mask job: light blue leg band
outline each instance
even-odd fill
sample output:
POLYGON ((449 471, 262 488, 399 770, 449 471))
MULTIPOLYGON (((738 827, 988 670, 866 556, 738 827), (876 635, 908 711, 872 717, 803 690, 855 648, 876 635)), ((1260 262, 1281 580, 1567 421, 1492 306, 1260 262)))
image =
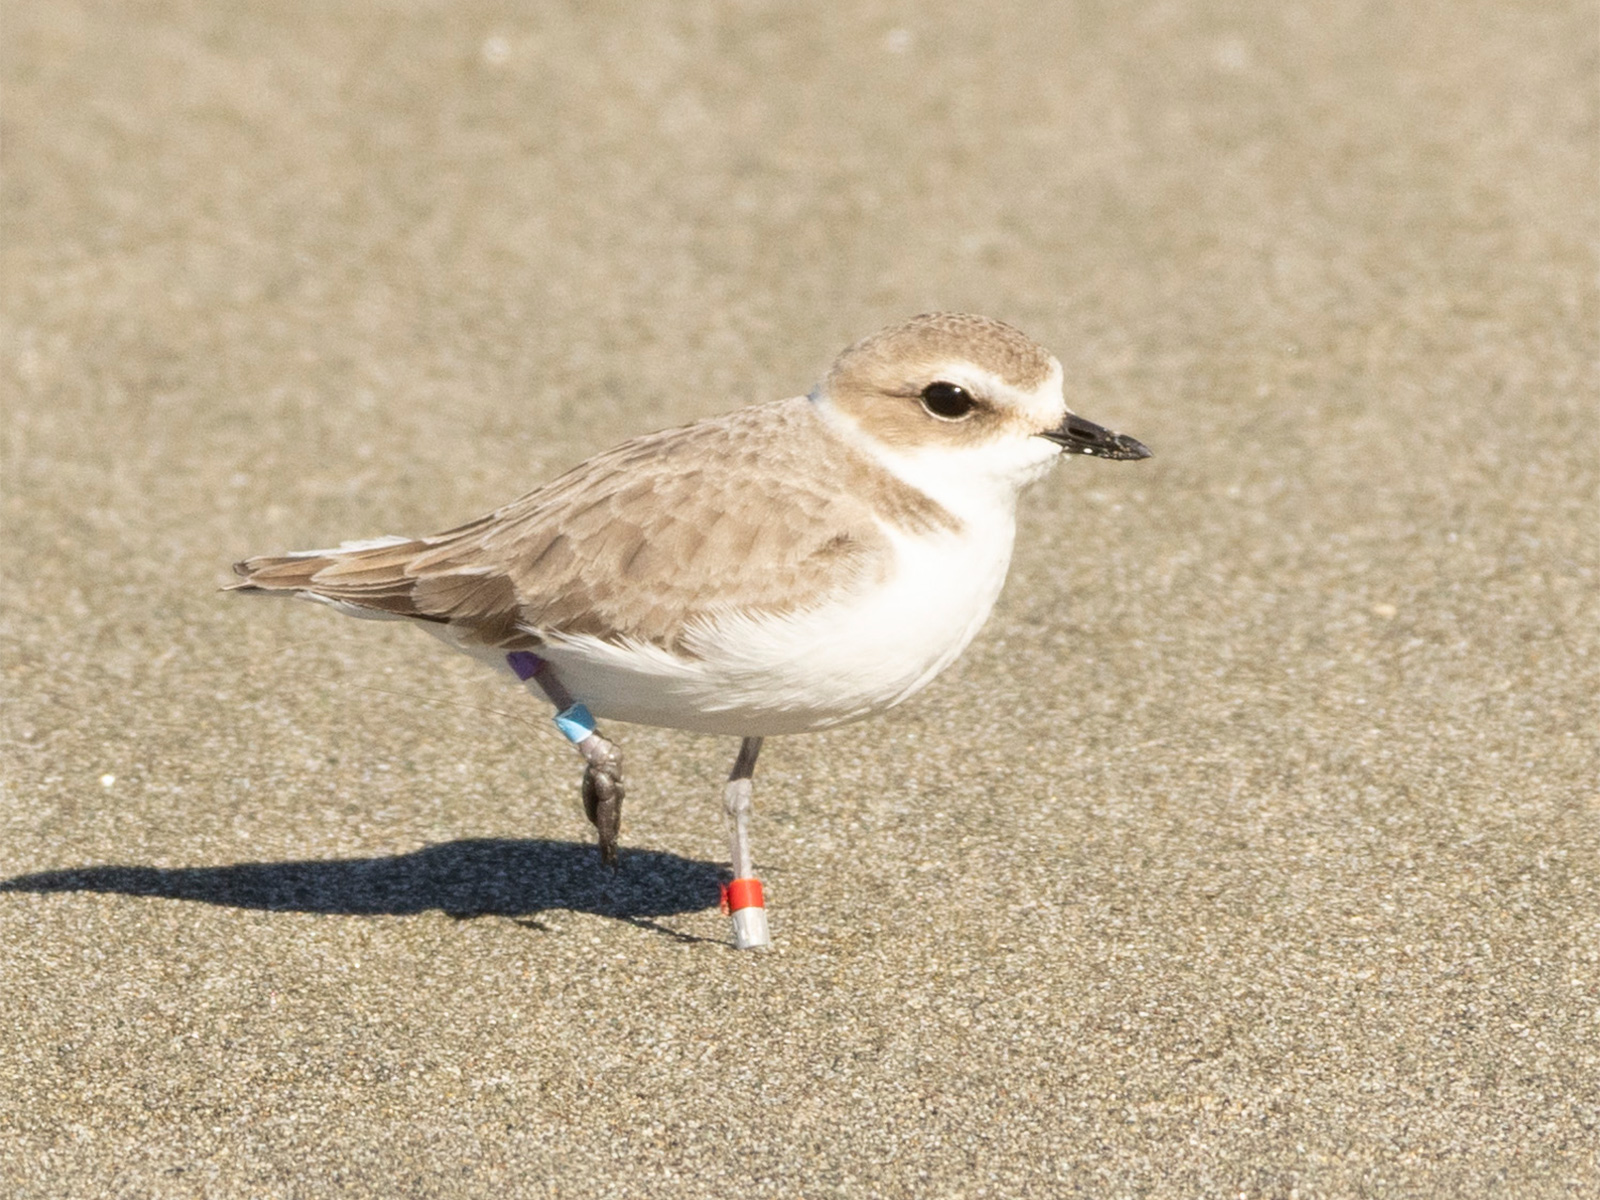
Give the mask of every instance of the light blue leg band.
POLYGON ((580 743, 596 732, 596 726, 593 718, 588 709, 581 703, 576 703, 554 715, 554 721, 564 736, 575 745, 580 743))

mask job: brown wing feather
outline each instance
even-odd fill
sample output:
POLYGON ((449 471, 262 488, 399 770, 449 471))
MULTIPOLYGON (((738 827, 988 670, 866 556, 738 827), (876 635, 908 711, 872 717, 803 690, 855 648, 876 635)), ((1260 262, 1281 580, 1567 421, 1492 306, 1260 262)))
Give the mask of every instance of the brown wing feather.
POLYGON ((451 623, 462 634, 505 649, 533 644, 551 633, 635 640, 681 651, 683 636, 696 622, 733 611, 776 614, 796 608, 796 595, 828 595, 860 584, 887 567, 887 541, 875 514, 912 531, 956 523, 947 511, 860 456, 824 427, 803 398, 753 408, 625 442, 498 511, 433 537, 367 549, 299 557, 256 558, 237 565, 241 589, 306 593, 390 614, 451 623))

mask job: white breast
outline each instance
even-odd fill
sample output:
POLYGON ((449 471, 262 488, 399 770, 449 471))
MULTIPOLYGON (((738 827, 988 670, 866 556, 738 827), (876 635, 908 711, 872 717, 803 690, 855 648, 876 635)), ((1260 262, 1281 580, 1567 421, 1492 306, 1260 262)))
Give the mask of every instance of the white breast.
POLYGON ((955 658, 984 623, 1004 582, 1012 547, 1015 524, 1009 512, 994 512, 987 521, 968 522, 960 532, 915 537, 889 530, 896 565, 882 586, 784 617, 728 616, 690 636, 695 657, 681 657, 652 646, 620 646, 591 638, 564 639, 541 650, 571 691, 599 717, 717 734, 759 736, 815 730, 879 712, 915 694, 955 658))

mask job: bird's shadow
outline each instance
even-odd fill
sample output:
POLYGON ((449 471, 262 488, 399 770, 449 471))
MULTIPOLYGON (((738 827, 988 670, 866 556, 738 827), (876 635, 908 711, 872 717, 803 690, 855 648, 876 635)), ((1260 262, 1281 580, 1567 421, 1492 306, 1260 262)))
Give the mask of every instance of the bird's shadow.
POLYGON ((549 909, 592 913, 658 929, 648 919, 716 906, 725 872, 717 865, 658 851, 624 849, 618 868, 603 868, 593 845, 540 839, 464 839, 430 846, 405 854, 365 858, 238 863, 220 866, 165 868, 130 865, 92 865, 34 873, 0 881, 0 892, 96 892, 194 901, 257 910, 353 915, 407 915, 436 910, 457 918, 488 916, 532 918, 549 909))

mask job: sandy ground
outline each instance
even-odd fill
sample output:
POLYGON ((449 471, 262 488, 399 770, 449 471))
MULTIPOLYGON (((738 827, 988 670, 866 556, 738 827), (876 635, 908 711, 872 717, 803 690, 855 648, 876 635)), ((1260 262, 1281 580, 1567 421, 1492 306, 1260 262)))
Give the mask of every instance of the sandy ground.
POLYGON ((775 3, 38 3, 9 5, 4 36, 3 802, 0 806, 0 1177, 6 1197, 903 1196, 1600 1196, 1600 415, 1597 411, 1597 15, 1588 4, 775 3), (732 743, 624 726, 632 782, 621 871, 602 875, 576 802, 577 763, 528 698, 414 632, 216 592, 235 556, 387 532, 431 532, 507 500, 620 437, 806 388, 844 344, 890 320, 938 306, 1013 320, 1061 356, 1076 409, 1152 444, 1150 463, 1071 462, 1027 498, 1010 585, 984 635, 943 679, 900 711, 855 728, 768 745, 753 830, 779 948, 739 956, 714 905, 725 852, 717 798, 732 743))

